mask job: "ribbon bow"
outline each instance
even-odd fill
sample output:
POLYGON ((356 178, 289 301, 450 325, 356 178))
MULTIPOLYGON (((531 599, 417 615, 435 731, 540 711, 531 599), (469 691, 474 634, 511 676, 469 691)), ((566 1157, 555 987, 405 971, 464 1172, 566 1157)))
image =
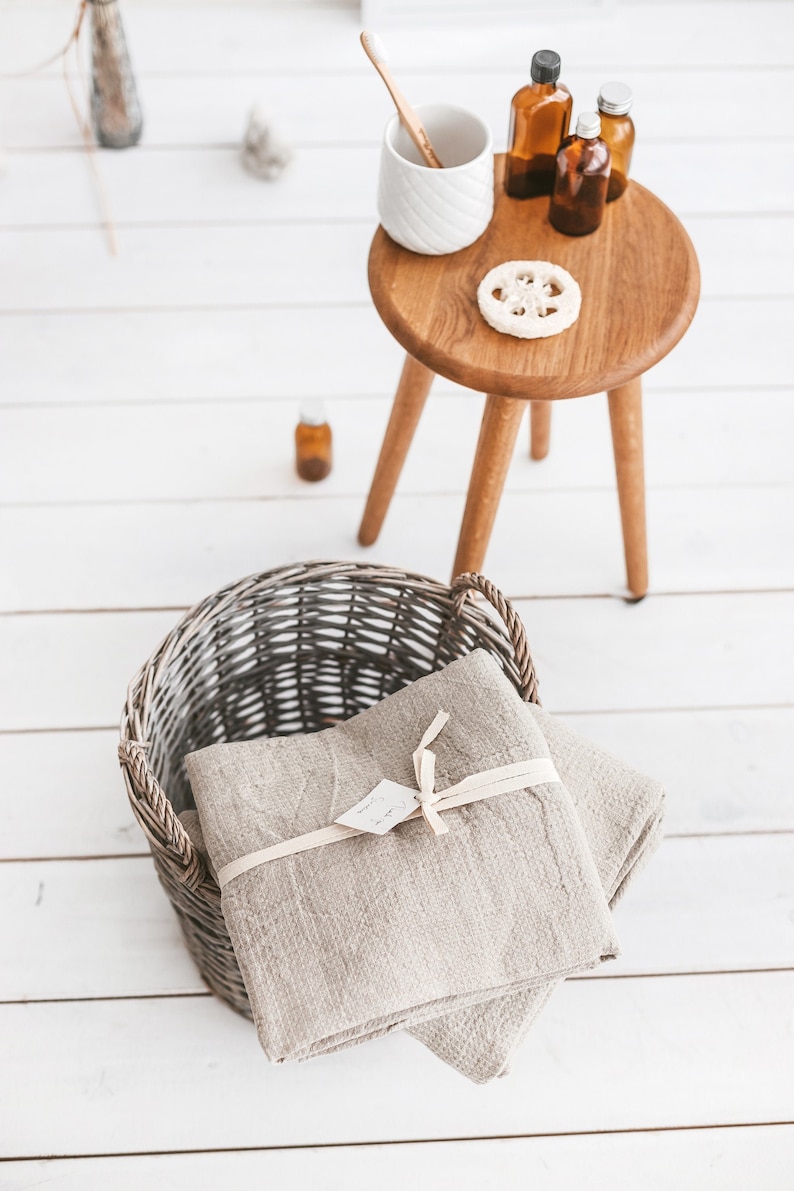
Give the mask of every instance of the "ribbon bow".
MULTIPOLYGON (((441 809, 452 809, 493 797, 561 780, 550 757, 526 758, 467 776, 441 792, 435 792, 435 754, 427 747, 438 735, 450 718, 448 713, 439 711, 423 736, 412 756, 418 789, 414 796, 419 805, 404 817, 415 820, 421 813, 434 835, 446 834, 449 830, 433 804, 440 803, 441 809)), ((308 850, 363 834, 375 828, 349 824, 344 815, 331 825, 241 856, 219 869, 216 877, 221 889, 240 875, 263 864, 308 850)), ((370 799, 373 791, 346 815, 353 814, 370 799)), ((412 793, 408 788, 397 784, 401 792, 412 793)), ((388 826, 392 826, 404 820, 398 817, 388 826)))
POLYGON ((440 710, 425 732, 412 756, 418 789, 417 800, 420 804, 423 818, 434 835, 441 835, 447 833, 449 829, 432 805, 441 798, 441 794, 434 791, 436 755, 427 747, 439 734, 449 719, 449 713, 440 710))

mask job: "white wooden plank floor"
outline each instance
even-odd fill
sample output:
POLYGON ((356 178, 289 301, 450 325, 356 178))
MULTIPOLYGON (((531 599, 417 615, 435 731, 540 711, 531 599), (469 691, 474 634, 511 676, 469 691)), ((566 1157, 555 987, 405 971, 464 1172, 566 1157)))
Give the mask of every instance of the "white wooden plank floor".
POLYGON ((597 976, 568 982, 551 1001, 505 1081, 477 1090, 403 1035, 301 1066, 267 1067, 250 1025, 207 994, 186 952, 125 798, 115 759, 116 722, 128 679, 185 607, 229 579, 301 558, 368 558, 448 577, 483 400, 439 379, 377 549, 363 552, 354 537, 402 357, 370 306, 366 282, 379 138, 389 102, 358 48, 358 7, 349 0, 124 0, 125 20, 146 118, 145 140, 134 152, 99 154, 121 252, 110 258, 58 66, 19 76, 65 41, 73 18, 73 0, 3 0, 0 20, 0 658, 0 1187, 202 1188, 247 1181, 291 1188, 501 1188, 790 1191, 794 1166, 794 499, 791 321, 794 304, 794 167, 784 126, 794 79, 794 4, 789 0, 679 3, 621 0, 597 8, 541 6, 528 27, 503 21, 383 30, 395 66, 415 101, 450 100, 479 110, 503 146, 510 98, 540 45, 558 47, 579 110, 609 76, 634 85, 639 143, 634 173, 682 216, 702 261, 703 299, 690 333, 647 378, 645 412, 652 593, 639 606, 627 603, 604 397, 564 403, 554 413, 552 455, 538 466, 517 450, 485 569, 517 601, 537 659, 545 705, 586 735, 662 780, 668 789, 667 840, 616 913, 624 956, 597 976), (264 99, 297 154, 291 171, 272 186, 252 181, 237 164, 236 146, 253 100, 264 99), (324 396, 335 432, 335 471, 324 486, 303 486, 293 474, 291 433, 302 398, 324 396))

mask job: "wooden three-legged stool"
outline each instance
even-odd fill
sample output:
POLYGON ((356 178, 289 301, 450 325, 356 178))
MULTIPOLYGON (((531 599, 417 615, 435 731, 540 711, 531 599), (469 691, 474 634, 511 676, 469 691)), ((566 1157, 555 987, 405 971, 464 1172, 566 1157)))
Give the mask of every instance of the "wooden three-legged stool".
POLYGON ((620 199, 608 205, 602 225, 594 234, 576 239, 557 233, 547 221, 548 199, 517 200, 506 197, 502 184, 503 156, 496 157, 496 207, 491 226, 475 244, 454 254, 437 257, 418 255, 400 247, 379 227, 369 256, 369 284, 380 318, 408 352, 359 531, 359 543, 371 546, 379 534, 435 373, 487 395, 452 575, 481 570, 526 400, 531 402, 531 457, 541 460, 548 451, 552 401, 607 391, 629 591, 638 599, 647 592, 648 578, 643 454, 641 375, 676 345, 693 319, 699 296, 699 269, 694 249, 679 220, 649 191, 633 181, 620 199), (567 268, 582 288, 582 311, 573 327, 549 339, 523 340, 494 331, 480 316, 476 295, 478 283, 492 267, 509 260, 547 260, 567 268))

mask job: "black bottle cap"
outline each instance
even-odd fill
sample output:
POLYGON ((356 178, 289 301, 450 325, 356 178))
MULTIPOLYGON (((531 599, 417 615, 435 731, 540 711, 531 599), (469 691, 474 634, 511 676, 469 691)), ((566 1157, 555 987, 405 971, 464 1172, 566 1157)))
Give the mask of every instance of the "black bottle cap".
POLYGON ((531 67, 531 77, 534 82, 545 83, 556 82, 559 78, 561 67, 560 55, 556 52, 551 50, 540 50, 533 55, 531 67))

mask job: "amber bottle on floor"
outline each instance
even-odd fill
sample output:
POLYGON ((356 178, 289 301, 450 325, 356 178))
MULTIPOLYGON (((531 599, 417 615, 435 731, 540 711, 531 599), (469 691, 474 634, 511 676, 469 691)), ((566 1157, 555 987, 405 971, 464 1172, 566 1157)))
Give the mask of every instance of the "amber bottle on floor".
POLYGON ((309 403, 301 410, 300 419, 295 431, 296 469, 300 478, 309 481, 318 481, 327 477, 332 468, 332 432, 326 418, 322 403, 318 401, 309 403))
POLYGON ((532 82, 518 91, 512 101, 505 179, 506 193, 512 197, 525 198, 551 194, 553 186, 556 154, 560 143, 568 134, 573 100, 567 88, 558 82, 561 63, 559 54, 550 50, 540 50, 533 57, 531 67, 532 82))
POLYGON ((609 148, 599 136, 601 122, 597 113, 585 112, 578 117, 576 132, 562 143, 557 154, 555 180, 549 211, 549 219, 555 229, 568 235, 576 236, 590 234, 598 228, 603 217, 609 180, 611 159, 609 148))
POLYGON ((602 85, 598 98, 598 107, 601 118, 601 139, 609 146, 612 158, 611 171, 607 195, 607 202, 611 202, 622 195, 628 184, 630 164, 635 137, 634 124, 629 114, 633 98, 631 88, 620 82, 612 82, 602 85))

